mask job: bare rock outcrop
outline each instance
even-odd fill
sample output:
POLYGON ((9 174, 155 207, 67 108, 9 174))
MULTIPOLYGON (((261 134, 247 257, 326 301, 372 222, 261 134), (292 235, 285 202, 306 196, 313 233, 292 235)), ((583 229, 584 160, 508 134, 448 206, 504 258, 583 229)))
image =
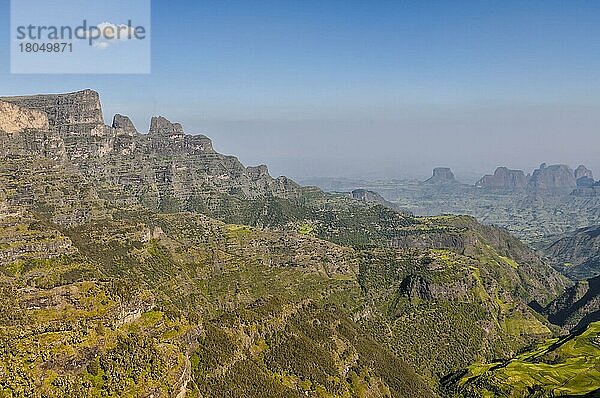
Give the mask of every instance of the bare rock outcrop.
POLYGON ((209 138, 202 134, 190 135, 185 133, 182 124, 172 122, 161 116, 152 118, 149 134, 140 134, 128 117, 118 114, 113 119, 111 127, 104 124, 99 94, 91 90, 82 90, 74 93, 9 97, 4 97, 0 117, 10 121, 3 122, 4 130, 20 130, 25 126, 36 127, 11 136, 6 133, 0 134, 0 156, 19 156, 32 155, 65 160, 86 178, 100 181, 121 192, 118 196, 126 204, 139 203, 152 209, 177 210, 203 210, 219 209, 219 203, 227 196, 236 196, 241 199, 250 199, 267 196, 292 197, 300 192, 300 187, 291 180, 271 177, 265 165, 247 168, 235 157, 221 154, 215 151, 209 138), (23 109, 18 117, 11 116, 16 110, 23 109), (17 119, 23 126, 14 124, 17 119))
POLYGON ((116 114, 113 118, 112 128, 122 132, 125 134, 134 136, 139 134, 137 130, 132 122, 129 117, 120 114, 116 114))
POLYGON ((268 169, 266 165, 260 165, 256 166, 250 166, 246 168, 247 172, 250 177, 251 178, 255 180, 269 175, 268 169))
POLYGON ((164 117, 159 116, 157 117, 152 117, 151 122, 149 133, 150 136, 157 136, 174 139, 183 139, 184 133, 182 125, 178 123, 172 123, 164 117))
POLYGON ((543 192, 548 192, 573 189, 577 186, 574 171, 567 165, 560 164, 548 166, 544 163, 539 166, 539 168, 535 170, 529 179, 528 184, 528 189, 532 192, 538 193, 543 192))
POLYGON ((1 100, 15 104, 19 106, 44 112, 47 116, 49 123, 49 129, 53 135, 58 135, 63 141, 69 159, 78 164, 84 163, 92 158, 105 156, 111 149, 114 143, 114 130, 104 124, 99 94, 92 90, 87 89, 81 91, 62 94, 47 94, 28 96, 2 97, 1 100))
POLYGON ((596 197, 600 196, 600 181, 596 181, 594 180, 592 171, 588 169, 585 166, 581 165, 575 170, 576 183, 577 187, 572 193, 571 192, 572 196, 587 198, 596 197))
POLYGON ((27 156, 40 154, 46 157, 59 161, 65 160, 66 156, 64 142, 58 135, 50 131, 49 123, 47 115, 41 111, 22 107, 10 102, 0 101, 0 156, 27 156))
POLYGON ((440 167, 436 167, 433 171, 432 177, 425 181, 426 184, 456 184, 457 182, 453 173, 450 168, 440 167))
POLYGON ((22 107, 26 108, 39 110, 47 114, 49 122, 51 126, 57 126, 83 124, 103 124, 103 118, 99 95, 98 93, 92 90, 87 89, 78 92, 62 94, 48 94, 28 96, 0 97, 0 100, 13 103, 22 107))
POLYGON ((494 175, 486 175, 479 180, 475 185, 476 187, 483 188, 510 189, 524 189, 527 185, 527 178, 522 170, 512 170, 505 167, 499 167, 495 170, 494 175))
POLYGON ((26 129, 43 129, 47 130, 49 127, 49 123, 47 115, 43 112, 37 110, 27 109, 9 102, 1 101, 0 99, 0 131, 3 131, 7 133, 18 133, 23 131, 26 129))
POLYGON ((586 188, 593 187, 596 185, 596 181, 593 180, 595 179, 585 176, 584 176, 577 179, 577 187, 580 188, 586 188))

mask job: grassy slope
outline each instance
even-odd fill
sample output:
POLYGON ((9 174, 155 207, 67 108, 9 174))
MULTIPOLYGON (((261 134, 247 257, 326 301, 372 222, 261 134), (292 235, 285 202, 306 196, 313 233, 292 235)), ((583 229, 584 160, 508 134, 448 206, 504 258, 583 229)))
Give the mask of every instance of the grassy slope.
POLYGON ((529 396, 581 396, 595 392, 600 392, 600 322, 589 324, 589 327, 579 335, 571 335, 565 338, 549 340, 507 362, 502 363, 480 364, 470 366, 468 372, 459 382, 461 392, 468 396, 476 395, 485 397, 498 396, 522 397, 529 396))

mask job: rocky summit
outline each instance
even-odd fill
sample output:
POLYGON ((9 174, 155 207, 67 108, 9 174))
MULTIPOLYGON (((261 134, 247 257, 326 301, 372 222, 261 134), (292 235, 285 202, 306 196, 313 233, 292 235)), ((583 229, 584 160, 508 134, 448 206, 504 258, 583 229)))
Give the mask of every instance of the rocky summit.
POLYGON ((528 189, 532 192, 536 192, 541 193, 564 190, 573 190, 576 186, 576 180, 574 171, 569 166, 560 164, 548 166, 543 162, 538 169, 534 170, 528 181, 528 189))

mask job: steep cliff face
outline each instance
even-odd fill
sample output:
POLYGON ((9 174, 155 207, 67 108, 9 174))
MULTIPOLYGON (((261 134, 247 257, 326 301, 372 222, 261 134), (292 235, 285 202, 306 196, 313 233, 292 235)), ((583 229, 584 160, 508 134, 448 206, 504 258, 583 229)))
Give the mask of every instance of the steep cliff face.
POLYGON ((172 123, 164 117, 160 116, 158 117, 152 117, 150 129, 149 134, 151 136, 167 138, 172 140, 183 139, 184 134, 182 125, 178 123, 172 123))
POLYGON ((87 89, 73 93, 6 97, 0 97, 0 100, 12 103, 25 108, 34 109, 44 112, 48 117, 50 125, 55 127, 88 124, 92 125, 99 124, 103 124, 103 118, 99 94, 92 90, 87 89))
POLYGON ((527 185, 527 178, 522 170, 512 170, 505 167, 499 167, 495 170, 494 175, 486 175, 479 180, 474 186, 481 188, 506 189, 524 189, 527 185))
POLYGON ((50 131, 49 123, 47 115, 43 112, 22 107, 9 102, 0 101, 0 156, 16 155, 21 156, 41 155, 58 161, 65 160, 66 156, 64 142, 61 138, 58 133, 50 131))
POLYGON ((121 118, 114 123, 117 134, 122 131, 122 136, 117 136, 115 144, 106 156, 93 159, 81 166, 85 173, 93 174, 106 183, 120 187, 150 208, 169 210, 192 210, 201 208, 206 211, 217 205, 219 198, 224 196, 248 199, 268 196, 285 197, 292 196, 299 187, 292 181, 272 178, 264 167, 248 168, 241 164, 236 157, 223 155, 214 150, 211 140, 203 135, 185 135, 182 126, 163 117, 152 118, 149 134, 136 134, 132 125, 121 118))
POLYGON ((595 182, 593 178, 590 177, 584 176, 583 177, 579 177, 577 180, 577 185, 578 189, 581 188, 587 188, 594 187, 596 184, 596 180, 595 182))
POLYGON ((600 321, 600 276, 583 281, 579 281, 562 295, 547 306, 545 313, 550 321, 555 324, 561 326, 570 331, 574 331, 584 329, 592 322, 600 321))
POLYGON ((120 114, 116 114, 113 118, 112 127, 116 130, 123 135, 137 136, 139 134, 137 130, 132 122, 129 117, 120 114))
POLYGON ((553 266, 565 274, 574 279, 585 279, 600 275, 600 227, 596 226, 580 229, 559 239, 544 249, 544 253, 550 260, 553 266))
POLYGON ((593 175, 592 171, 581 165, 575 171, 575 175, 577 184, 577 188, 573 190, 572 195, 578 197, 587 198, 596 197, 600 196, 600 181, 595 181, 593 175))
POLYGON ((453 173, 450 168, 440 167, 436 167, 433 171, 432 177, 425 181, 426 184, 456 184, 457 182, 453 173))
MULTIPOLYGON (((68 94, 4 97, 4 108, 18 106, 14 109, 31 109, 26 116, 34 115, 41 120, 34 119, 31 123, 36 126, 37 137, 32 137, 32 133, 15 138, 0 137, 4 141, 19 141, 21 147, 26 147, 34 153, 56 157, 65 155, 84 175, 107 185, 108 189, 119 189, 121 198, 126 196, 153 209, 174 210, 191 210, 201 208, 206 211, 218 206, 223 197, 235 197, 243 199, 269 196, 290 197, 296 196, 299 188, 294 182, 284 178, 273 179, 265 169, 246 168, 234 156, 226 156, 214 151, 211 140, 203 135, 186 135, 182 126, 161 116, 152 118, 149 134, 139 134, 130 119, 122 115, 115 115, 112 126, 104 125, 99 95, 90 89, 68 94), (47 114, 47 121, 42 120, 47 114)), ((14 130, 15 126, 9 126, 6 121, 7 129, 14 130)))
POLYGON ((38 129, 47 130, 49 127, 49 123, 47 115, 43 112, 22 107, 9 102, 1 101, 0 99, 0 131, 7 133, 19 133, 26 129, 38 129))
POLYGON ((532 192, 548 192, 574 189, 577 186, 574 172, 568 165, 555 165, 547 166, 544 162, 539 168, 534 171, 529 180, 528 185, 528 189, 532 192))
POLYGON ((111 149, 114 144, 114 130, 104 125, 99 93, 88 89, 72 93, 9 97, 4 97, 0 99, 24 107, 44 112, 48 117, 50 133, 60 136, 63 141, 68 158, 78 165, 91 159, 106 155, 111 149))
POLYGON ((579 186, 577 189, 573 190, 572 195, 576 197, 583 198, 595 198, 600 197, 600 183, 596 182, 592 185, 589 185, 589 181, 587 186, 579 186))

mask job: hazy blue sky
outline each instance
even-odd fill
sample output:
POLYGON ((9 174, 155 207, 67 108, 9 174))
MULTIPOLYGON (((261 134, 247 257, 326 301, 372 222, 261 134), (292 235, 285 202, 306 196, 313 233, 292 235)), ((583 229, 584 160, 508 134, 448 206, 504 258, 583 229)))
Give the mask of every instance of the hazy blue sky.
MULTIPOLYGON (((273 173, 293 176, 370 175, 394 176, 427 174, 432 167, 440 165, 481 173, 500 164, 528 168, 542 162, 586 163, 600 173, 600 1, 445 1, 152 1, 152 73, 148 75, 9 75, 8 29, 0 29, 0 95, 72 91, 89 87, 101 92, 107 123, 116 111, 130 115, 141 132, 147 130, 151 115, 161 114, 183 124, 188 134, 201 132, 211 137, 218 151, 236 155, 246 164, 268 163, 273 173)), ((0 26, 9 24, 9 0, 0 0, 0 26)))

